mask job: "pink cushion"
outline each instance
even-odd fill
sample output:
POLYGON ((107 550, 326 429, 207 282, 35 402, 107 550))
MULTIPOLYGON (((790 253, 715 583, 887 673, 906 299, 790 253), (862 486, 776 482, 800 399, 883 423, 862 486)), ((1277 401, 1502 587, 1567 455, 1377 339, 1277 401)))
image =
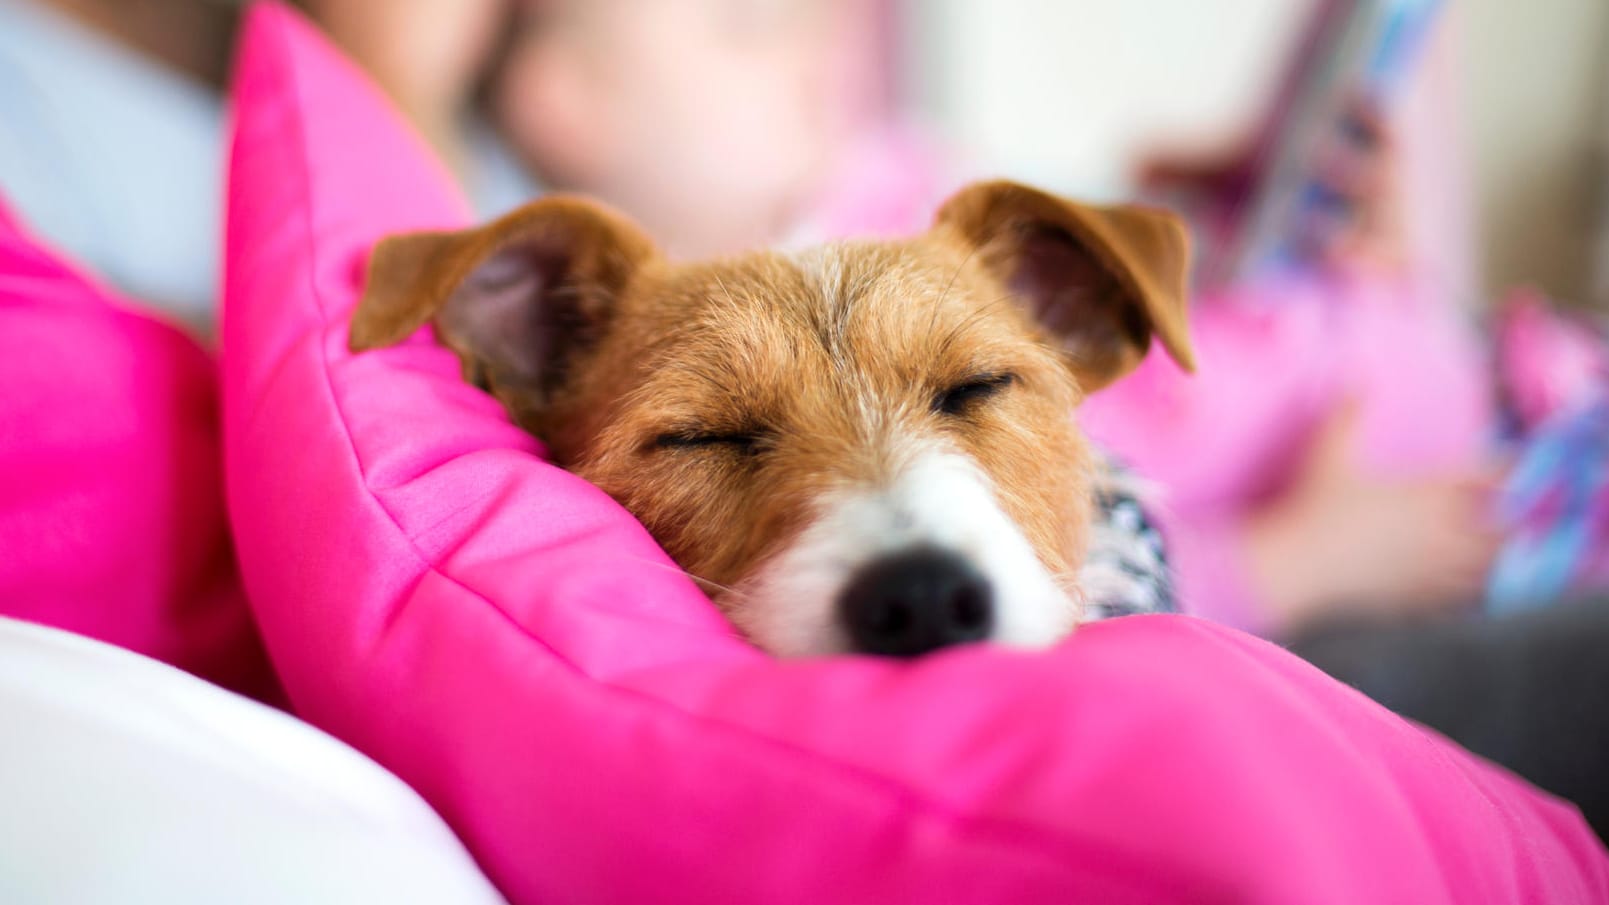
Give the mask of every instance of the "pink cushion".
POLYGON ((516 902, 1153 901, 1163 899, 1257 902, 1557 902, 1609 897, 1609 862, 1574 810, 1361 698, 1273 646, 1191 618, 1134 618, 1095 626, 1044 656, 972 648, 905 664, 855 658, 778 663, 744 645, 628 515, 592 487, 548 465, 491 399, 460 382, 454 359, 422 334, 399 348, 349 356, 345 336, 366 250, 382 233, 464 223, 465 207, 440 170, 372 88, 293 13, 265 4, 251 14, 238 74, 230 198, 224 350, 227 484, 246 582, 296 710, 400 773, 446 816, 500 887, 516 902))
POLYGON ((34 242, 0 204, 0 614, 74 631, 151 656, 237 690, 264 695, 272 682, 239 585, 223 507, 214 364, 186 334, 129 306, 34 242))

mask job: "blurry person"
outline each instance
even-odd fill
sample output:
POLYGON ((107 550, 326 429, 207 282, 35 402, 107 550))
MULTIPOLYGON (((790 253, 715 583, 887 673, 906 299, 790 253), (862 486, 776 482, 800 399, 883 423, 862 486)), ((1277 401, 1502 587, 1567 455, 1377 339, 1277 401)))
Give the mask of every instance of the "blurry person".
POLYGON ((418 0, 384 5, 355 0, 308 0, 307 5, 343 47, 368 69, 459 172, 484 215, 527 200, 536 188, 582 192, 600 198, 632 216, 673 253, 691 257, 725 253, 806 235, 900 231, 922 227, 940 190, 937 163, 916 143, 889 133, 874 135, 879 76, 876 64, 876 5, 838 0, 519 0, 418 0), (486 153, 486 122, 494 124, 509 152, 500 161, 486 153), (498 175, 512 159, 536 177, 524 187, 498 175))
MULTIPOLYGON (((1499 426, 1487 353, 1468 311, 1467 282, 1453 277, 1469 235, 1457 212, 1459 153, 1449 142, 1447 56, 1436 40, 1403 97, 1391 105, 1362 95, 1345 104, 1306 166, 1321 206, 1293 224, 1287 261, 1203 290, 1191 314, 1201 367, 1192 379, 1156 362, 1087 403, 1083 416, 1092 433, 1161 485, 1180 594, 1188 610, 1267 635, 1284 637, 1347 612, 1406 618, 1478 607, 1501 537, 1492 502, 1502 473, 1492 460, 1499 426)), ((1146 168, 1151 182, 1196 182, 1207 195, 1246 175, 1244 159, 1214 165, 1168 162, 1146 168)))
POLYGON ((691 256, 731 252, 770 242, 785 233, 820 188, 833 156, 850 128, 845 56, 853 46, 849 5, 839 0, 614 0, 584 2, 545 0, 526 6, 492 97, 498 120, 543 176, 557 185, 583 190, 627 211, 673 251, 691 256))

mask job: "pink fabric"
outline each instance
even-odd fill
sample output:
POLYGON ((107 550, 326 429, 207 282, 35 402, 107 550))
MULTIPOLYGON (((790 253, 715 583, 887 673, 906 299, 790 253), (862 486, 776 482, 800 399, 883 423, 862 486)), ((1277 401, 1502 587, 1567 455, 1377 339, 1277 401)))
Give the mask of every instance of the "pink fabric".
POLYGON ((229 499, 247 585, 296 710, 397 771, 443 813, 514 902, 786 902, 913 901, 1560 902, 1609 898, 1609 860, 1572 809, 1365 700, 1275 647, 1193 618, 1133 618, 1095 626, 1044 656, 976 647, 905 664, 857 658, 777 663, 743 644, 630 517, 592 487, 546 464, 489 398, 461 382, 453 358, 422 335, 399 348, 349 356, 345 333, 366 249, 385 232, 463 223, 464 203, 378 94, 290 11, 262 4, 250 16, 236 85, 224 327, 225 427, 229 499))
POLYGON ((0 204, 0 614, 78 632, 173 664, 232 689, 263 696, 272 683, 236 574, 223 505, 214 363, 179 329, 136 311, 35 243, 0 204))
POLYGON ((1094 438, 1166 490, 1160 510, 1185 610, 1252 631, 1262 630, 1261 609, 1244 572, 1241 524, 1247 514, 1283 488, 1323 419, 1351 400, 1360 406, 1360 464, 1385 476, 1408 477, 1477 464, 1491 443, 1496 425, 1483 353, 1471 330, 1449 313, 1440 301, 1406 281, 1310 278, 1273 281, 1237 289, 1234 297, 1200 299, 1191 315, 1199 369, 1187 377, 1163 355, 1153 353, 1133 374, 1085 402, 1079 420, 1094 438))

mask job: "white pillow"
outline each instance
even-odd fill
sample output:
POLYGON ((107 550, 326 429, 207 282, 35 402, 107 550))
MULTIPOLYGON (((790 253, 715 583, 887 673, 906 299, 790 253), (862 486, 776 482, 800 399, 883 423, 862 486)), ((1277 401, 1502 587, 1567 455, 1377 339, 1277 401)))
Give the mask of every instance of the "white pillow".
POLYGON ((149 659, 81 636, 10 619, 0 621, 0 808, 0 902, 306 903, 395 902, 474 903, 503 901, 439 817, 403 782, 348 746, 289 716, 149 659))

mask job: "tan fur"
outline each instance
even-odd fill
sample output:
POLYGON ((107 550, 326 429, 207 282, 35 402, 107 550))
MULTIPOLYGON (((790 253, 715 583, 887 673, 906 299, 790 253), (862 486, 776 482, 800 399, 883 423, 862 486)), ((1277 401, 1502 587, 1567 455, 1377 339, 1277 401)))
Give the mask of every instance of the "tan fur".
POLYGON ((637 516, 679 564, 717 589, 736 584, 801 531, 830 491, 881 483, 901 467, 913 439, 940 440, 977 462, 1051 574, 1067 574, 1082 558, 1090 517, 1089 452, 1071 417, 1087 386, 1102 385, 1139 361, 1147 336, 1102 339, 1114 347, 1092 358, 1070 359, 1061 338, 1049 334, 1011 285, 1012 238, 1025 222, 1045 221, 1083 241, 1095 241, 1121 296, 1185 365, 1191 360, 1183 331, 1182 248, 1174 249, 1175 227, 1081 207, 1003 183, 967 189, 948 205, 932 231, 905 241, 844 243, 793 256, 764 251, 713 263, 675 263, 653 253, 624 220, 576 200, 541 201, 498 223, 455 237, 402 237, 381 244, 371 268, 369 291, 353 321, 354 349, 396 342, 435 313, 438 334, 464 359, 466 374, 495 392, 522 425, 545 439, 557 463, 597 484, 637 516), (548 290, 589 300, 575 318, 585 347, 571 350, 557 376, 479 358, 467 331, 444 329, 454 294, 485 255, 535 235, 544 253, 564 261, 544 278, 548 290), (957 415, 935 411, 934 398, 981 375, 1013 374, 1013 383, 957 415), (753 434, 756 444, 661 445, 660 437, 753 434), (1140 273, 1150 255, 1163 255, 1165 274, 1140 273), (1138 229, 1138 245, 1125 244, 1124 231, 1138 229), (567 245, 565 223, 581 238, 567 245))

